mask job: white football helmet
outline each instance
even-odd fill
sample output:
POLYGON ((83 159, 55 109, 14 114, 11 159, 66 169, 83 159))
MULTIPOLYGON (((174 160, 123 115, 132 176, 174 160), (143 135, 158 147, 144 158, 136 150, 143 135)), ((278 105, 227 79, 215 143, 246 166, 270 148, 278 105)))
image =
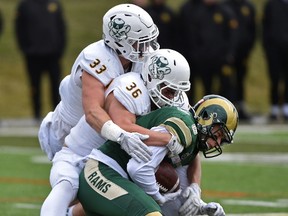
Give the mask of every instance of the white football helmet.
POLYGON ((182 93, 190 89, 190 68, 188 63, 186 59, 179 52, 169 49, 160 49, 153 54, 154 55, 149 56, 148 60, 143 64, 142 77, 147 88, 151 99, 155 104, 158 108, 165 106, 173 106, 182 107, 185 100, 182 93))
POLYGON ((158 28, 154 23, 151 17, 145 10, 140 7, 133 4, 120 4, 112 8, 104 15, 103 20, 103 38, 106 44, 114 50, 120 55, 129 60, 133 62, 139 62, 144 61, 147 56, 151 55, 154 51, 158 50, 160 46, 157 42, 157 38, 159 34, 158 28))

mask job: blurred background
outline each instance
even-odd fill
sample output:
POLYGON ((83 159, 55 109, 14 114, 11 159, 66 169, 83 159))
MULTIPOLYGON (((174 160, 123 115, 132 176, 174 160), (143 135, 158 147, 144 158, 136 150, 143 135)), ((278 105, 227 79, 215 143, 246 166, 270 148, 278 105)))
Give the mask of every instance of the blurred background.
MULTIPOLYGON (((203 180, 202 187, 204 200, 222 202, 227 215, 240 216, 249 215, 253 212, 260 216, 267 215, 288 216, 288 190, 287 186, 288 176, 288 131, 288 124, 267 124, 270 111, 269 83, 266 58, 262 44, 262 23, 263 10, 266 0, 251 0, 256 7, 256 40, 248 60, 248 71, 245 81, 245 102, 247 106, 247 111, 253 116, 253 122, 241 121, 236 134, 234 144, 226 148, 224 154, 215 159, 203 160, 203 180), (276 212, 280 214, 271 214, 276 212)), ((33 121, 34 116, 29 91, 30 87, 23 56, 17 45, 14 25, 18 0, 0 0, 0 8, 3 20, 3 30, 0 36, 0 166, 1 173, 0 178, 0 209, 2 214, 7 216, 22 215, 39 215, 39 209, 50 190, 49 175, 51 164, 40 148, 37 136, 39 121, 33 121)), ((129 2, 120 0, 61 0, 67 27, 67 45, 61 60, 63 72, 62 78, 69 73, 74 61, 82 49, 91 43, 101 39, 102 33, 102 17, 108 9, 117 4, 129 2)), ((48 75, 44 74, 41 97, 43 101, 42 117, 53 109, 50 99, 50 88, 48 75)), ((187 0, 167 0, 167 5, 177 13, 182 5, 187 0)), ((199 82, 196 85, 196 101, 202 97, 203 88, 199 82)))
MULTIPOLYGON (((14 28, 14 22, 18 0, 1 0, 0 7, 2 14, 4 26, 2 34, 0 37, 0 96, 0 119, 28 119, 33 118, 33 112, 30 100, 29 89, 29 84, 22 55, 17 45, 14 28)), ((78 54, 84 47, 93 42, 101 39, 102 25, 102 17, 107 10, 115 4, 127 2, 119 0, 83 0, 70 0, 68 1, 61 1, 67 26, 67 45, 62 60, 63 76, 69 74, 73 63, 78 54)), ((267 76, 267 67, 261 43, 261 19, 265 0, 252 0, 256 8, 257 38, 249 59, 248 72, 245 83, 245 101, 247 105, 247 109, 253 116, 260 117, 266 117, 269 113, 269 84, 267 76)), ((53 108, 50 101, 50 88, 47 74, 43 78, 42 93, 43 107, 41 115, 44 116, 53 108)), ((167 0, 167 5, 177 13, 184 0, 167 0)), ((196 84, 196 100, 200 99, 202 90, 201 85, 196 84)))

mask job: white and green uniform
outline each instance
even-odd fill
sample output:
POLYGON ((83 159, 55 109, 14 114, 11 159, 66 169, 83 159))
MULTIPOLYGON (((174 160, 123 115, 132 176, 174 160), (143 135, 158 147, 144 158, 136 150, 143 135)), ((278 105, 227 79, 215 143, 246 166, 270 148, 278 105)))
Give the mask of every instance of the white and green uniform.
MULTIPOLYGON (((156 200, 159 195, 159 189, 156 183, 155 175, 155 170, 168 152, 167 147, 161 147, 149 146, 153 153, 152 160, 146 163, 142 162, 138 163, 125 152, 121 148, 117 143, 111 141, 107 141, 98 149, 94 149, 88 157, 88 162, 80 176, 80 185, 78 193, 78 197, 89 216, 94 214, 114 216, 113 215, 142 215, 138 212, 145 212, 143 215, 156 210, 154 205, 152 205, 151 196, 156 200), (134 209, 134 212, 129 211, 129 214, 125 214, 125 209, 134 209), (151 203, 146 206, 141 203, 151 203), (143 190, 145 193, 138 194, 143 190), (135 192, 135 186, 137 189, 135 192)), ((166 107, 154 111, 137 119, 137 124, 146 128, 159 131, 168 131, 178 136, 180 142, 186 147, 177 159, 173 160, 175 166, 184 166, 189 164, 198 154, 198 150, 196 146, 197 140, 197 132, 194 119, 190 113, 174 107, 166 107)))
MULTIPOLYGON (((83 156, 90 154, 93 148, 97 148, 106 141, 103 137, 92 128, 86 121, 84 115, 67 136, 65 139, 65 145, 68 147, 64 147, 56 153, 52 161, 53 163, 50 174, 50 183, 53 189, 60 181, 69 181, 73 188, 72 194, 74 193, 73 197, 75 198, 78 189, 79 179, 79 175, 84 165, 83 156)), ((109 86, 105 93, 106 96, 112 92, 117 100, 128 110, 136 115, 143 115, 150 112, 150 99, 146 88, 139 73, 130 72, 114 79, 112 83, 109 86), (136 90, 138 92, 137 97, 132 93, 136 90)))
MULTIPOLYGON (((59 92, 61 97, 61 101, 57 106, 54 111, 48 113, 41 123, 38 136, 41 148, 47 155, 50 160, 52 160, 55 153, 61 149, 63 145, 65 137, 69 134, 71 128, 75 126, 84 113, 82 105, 82 84, 81 77, 84 70, 101 82, 106 86, 115 78, 125 73, 125 72, 117 54, 112 49, 105 45, 103 40, 91 44, 84 48, 75 61, 71 70, 71 74, 66 76, 61 82, 59 89, 59 92)), ((131 70, 140 74, 142 67, 142 63, 133 63, 131 70)))

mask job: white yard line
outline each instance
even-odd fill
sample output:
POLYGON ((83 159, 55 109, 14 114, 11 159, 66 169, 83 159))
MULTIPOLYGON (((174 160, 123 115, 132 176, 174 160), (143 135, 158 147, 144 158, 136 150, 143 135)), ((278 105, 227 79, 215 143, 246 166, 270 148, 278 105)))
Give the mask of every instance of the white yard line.
MULTIPOLYGON (((288 165, 288 153, 256 153, 258 154, 252 153, 224 153, 219 157, 218 157, 207 159, 203 158, 202 161, 204 163, 211 163, 220 162, 226 163, 231 162, 240 163, 257 163, 261 164, 266 163, 277 165, 279 164, 284 165, 288 165)), ((0 146, 0 155, 3 154, 17 154, 21 155, 34 153, 32 154, 37 154, 38 155, 32 157, 32 161, 36 163, 49 163, 49 162, 46 155, 42 154, 40 147, 39 145, 39 148, 35 147, 18 147, 4 146, 0 146)))
POLYGON ((284 208, 288 206, 288 200, 286 199, 279 199, 273 202, 274 201, 270 201, 254 200, 249 200, 229 199, 225 199, 220 202, 227 205, 231 205, 248 206, 252 206, 267 207, 280 208, 284 208))
POLYGON ((0 136, 4 136, 2 137, 9 136, 13 136, 36 137, 38 133, 39 128, 37 127, 0 127, 0 136))
POLYGON ((213 158, 205 159, 201 161, 205 163, 225 162, 229 162, 246 163, 259 163, 263 164, 263 163, 288 165, 288 153, 256 153, 258 154, 252 153, 226 153, 224 152, 221 156, 213 158))
POLYGON ((41 205, 32 204, 28 203, 16 203, 12 205, 16 208, 25 209, 40 209, 41 207, 41 205))
POLYGON ((27 155, 36 154, 40 155, 41 153, 41 149, 39 144, 39 148, 35 147, 24 147, 8 146, 0 146, 0 154, 8 154, 27 155))

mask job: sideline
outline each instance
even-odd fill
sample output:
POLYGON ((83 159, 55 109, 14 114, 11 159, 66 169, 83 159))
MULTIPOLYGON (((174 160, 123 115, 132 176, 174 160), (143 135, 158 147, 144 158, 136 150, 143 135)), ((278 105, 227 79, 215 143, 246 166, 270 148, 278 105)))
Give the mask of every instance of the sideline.
MULTIPOLYGON (((34 119, 0 119, 0 136, 37 136, 39 128, 41 122, 33 120, 34 119)), ((255 119, 251 122, 253 123, 240 123, 237 129, 237 133, 242 134, 252 133, 255 134, 273 133, 278 132, 288 132, 288 124, 269 124, 262 118, 255 117, 255 119)))
MULTIPOLYGON (((288 165, 288 153, 230 153, 226 152, 219 157, 211 158, 208 160, 203 159, 202 162, 205 163, 213 163, 217 162, 222 163, 247 163, 262 164, 277 165, 281 165, 285 166, 288 165)), ((4 146, 0 146, 0 154, 11 154, 26 155, 35 154, 31 159, 32 162, 42 164, 51 164, 46 155, 41 151, 40 147, 32 147, 6 146, 2 145, 4 146)))

